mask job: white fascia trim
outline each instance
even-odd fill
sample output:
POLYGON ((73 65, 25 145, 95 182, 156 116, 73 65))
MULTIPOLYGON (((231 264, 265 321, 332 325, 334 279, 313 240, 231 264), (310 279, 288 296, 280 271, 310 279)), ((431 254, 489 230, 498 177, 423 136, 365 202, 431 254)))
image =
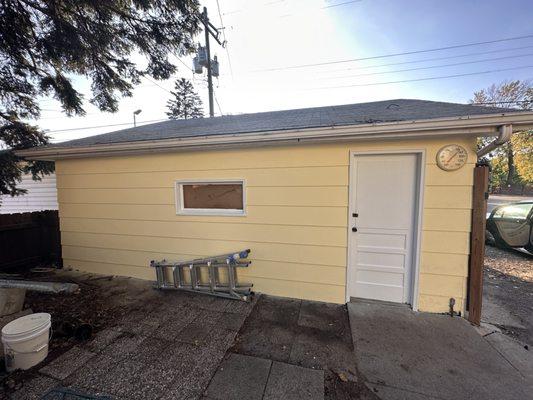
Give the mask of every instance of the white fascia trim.
POLYGON ((460 135, 483 136, 494 136, 498 134, 498 126, 512 124, 515 131, 530 129, 533 125, 533 112, 520 112, 515 113, 433 119, 340 126, 248 133, 202 136, 106 144, 67 148, 53 147, 40 149, 36 148, 16 151, 17 155, 30 159, 41 160, 137 154, 156 152, 183 151, 210 148, 233 148, 238 147, 305 143, 323 141, 360 140, 380 140, 412 138, 427 138, 460 135))

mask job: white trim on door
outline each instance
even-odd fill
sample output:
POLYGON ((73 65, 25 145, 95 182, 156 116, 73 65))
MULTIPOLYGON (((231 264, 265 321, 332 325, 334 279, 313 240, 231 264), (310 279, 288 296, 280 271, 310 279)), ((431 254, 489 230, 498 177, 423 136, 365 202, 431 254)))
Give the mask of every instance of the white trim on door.
POLYGON ((417 196, 417 202, 415 212, 413 249, 412 254, 411 306, 414 311, 418 311, 419 283, 421 248, 422 226, 425 177, 425 171, 426 153, 424 149, 404 149, 406 150, 370 151, 350 151, 349 173, 348 202, 349 202, 347 220, 347 259, 346 282, 346 302, 350 301, 350 291, 354 276, 355 270, 351 258, 353 242, 351 236, 353 206, 354 180, 353 168, 354 160, 357 155, 378 155, 401 154, 413 154, 417 156, 417 188, 416 192, 417 196))

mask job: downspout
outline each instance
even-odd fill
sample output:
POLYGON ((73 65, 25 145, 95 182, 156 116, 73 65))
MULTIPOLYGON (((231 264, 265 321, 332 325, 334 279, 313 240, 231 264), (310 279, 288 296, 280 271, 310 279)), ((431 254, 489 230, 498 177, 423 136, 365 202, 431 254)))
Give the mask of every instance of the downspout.
POLYGON ((510 140, 513 131, 511 123, 507 125, 503 125, 498 128, 499 134, 497 138, 493 141, 478 151, 477 154, 478 159, 482 157, 498 147, 504 144, 510 140))

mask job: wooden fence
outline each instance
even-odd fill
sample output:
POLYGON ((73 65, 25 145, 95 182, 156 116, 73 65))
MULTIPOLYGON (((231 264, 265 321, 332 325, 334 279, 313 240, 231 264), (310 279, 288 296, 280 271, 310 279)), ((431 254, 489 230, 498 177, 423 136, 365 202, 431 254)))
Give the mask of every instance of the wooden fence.
POLYGON ((42 211, 40 212, 35 212, 12 214, 0 214, 0 269, 8 269, 20 266, 34 266, 43 262, 50 263, 61 264, 61 247, 60 240, 59 219, 57 211, 42 211))

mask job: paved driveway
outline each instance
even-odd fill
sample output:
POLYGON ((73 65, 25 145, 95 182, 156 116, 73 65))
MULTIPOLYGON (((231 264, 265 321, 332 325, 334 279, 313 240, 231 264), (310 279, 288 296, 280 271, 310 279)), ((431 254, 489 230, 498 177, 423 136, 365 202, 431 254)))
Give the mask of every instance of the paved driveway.
POLYGON ((502 356, 491 343, 478 333, 465 319, 443 315, 416 313, 405 306, 381 304, 368 302, 355 302, 348 305, 351 326, 357 363, 359 370, 369 382, 368 384, 380 398, 386 400, 407 399, 420 400, 425 399, 518 400, 530 398, 533 391, 533 375, 525 369, 520 370, 507 359, 502 356))

